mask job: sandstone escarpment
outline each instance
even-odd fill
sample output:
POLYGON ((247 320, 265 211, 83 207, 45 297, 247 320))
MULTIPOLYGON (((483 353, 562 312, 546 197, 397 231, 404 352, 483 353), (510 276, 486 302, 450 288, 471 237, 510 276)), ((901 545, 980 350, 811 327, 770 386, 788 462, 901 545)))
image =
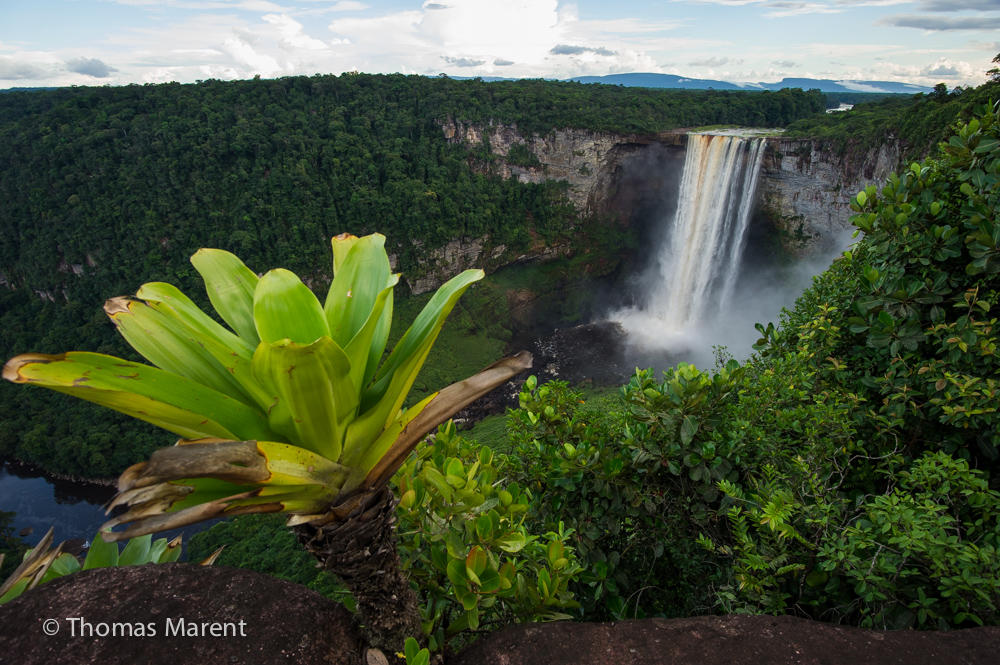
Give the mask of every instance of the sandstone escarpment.
POLYGON ((810 139, 769 139, 758 187, 761 209, 782 233, 782 245, 791 253, 802 256, 824 248, 835 238, 851 228, 850 200, 868 185, 881 183, 901 162, 901 147, 897 140, 890 138, 885 142, 858 153, 839 154, 810 139))

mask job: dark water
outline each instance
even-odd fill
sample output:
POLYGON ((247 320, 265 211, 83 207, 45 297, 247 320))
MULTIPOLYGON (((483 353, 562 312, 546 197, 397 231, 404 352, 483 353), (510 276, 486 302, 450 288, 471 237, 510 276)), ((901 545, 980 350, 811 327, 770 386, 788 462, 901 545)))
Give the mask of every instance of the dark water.
POLYGON ((28 528, 32 532, 22 539, 35 546, 51 525, 54 529, 55 542, 77 538, 89 541, 106 519, 103 506, 114 494, 114 487, 49 478, 30 468, 12 463, 5 463, 0 469, 0 510, 16 514, 12 525, 16 534, 28 528))
MULTIPOLYGON (((50 527, 54 527, 54 542, 79 539, 88 543, 107 519, 103 507, 114 495, 115 489, 109 486, 52 478, 30 467, 6 461, 0 468, 0 511, 16 513, 12 525, 15 536, 24 530, 31 532, 21 538, 31 545, 36 545, 50 527)), ((219 521, 212 521, 155 534, 153 538, 164 537, 172 538, 183 533, 186 542, 195 533, 219 521)))

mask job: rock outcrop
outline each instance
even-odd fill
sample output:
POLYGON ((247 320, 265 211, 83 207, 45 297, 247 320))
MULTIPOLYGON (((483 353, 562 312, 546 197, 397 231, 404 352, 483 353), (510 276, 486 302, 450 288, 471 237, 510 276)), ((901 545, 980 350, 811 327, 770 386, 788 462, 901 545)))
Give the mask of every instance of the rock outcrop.
POLYGON ((758 188, 761 209, 782 234, 782 243, 786 250, 799 256, 823 249, 826 244, 850 228, 850 199, 869 184, 881 184, 889 174, 898 168, 901 160, 900 142, 890 138, 885 143, 871 147, 867 152, 856 154, 838 154, 824 147, 820 142, 806 139, 769 139, 758 188))
POLYGON ((486 636, 454 659, 449 659, 448 665, 666 665, 696 663, 700 665, 984 665, 996 663, 1000 642, 1000 627, 991 627, 942 632, 900 631, 874 631, 842 627, 790 617, 736 616, 708 616, 679 619, 649 619, 600 624, 567 622, 520 625, 486 636))
MULTIPOLYGON (((100 663, 104 665, 202 663, 338 665, 385 662, 380 652, 366 650, 345 608, 303 587, 251 571, 221 567, 206 568, 189 564, 157 564, 89 570, 52 581, 0 607, 0 660, 25 665, 100 663)), ((664 665, 680 663, 707 665, 856 665, 983 665, 995 663, 1000 646, 1000 626, 943 632, 875 631, 841 627, 789 617, 735 615, 596 623, 561 622, 517 625, 483 637, 462 652, 446 658, 447 665, 664 665)))
POLYGON ((492 153, 502 158, 494 167, 495 173, 505 178, 515 178, 524 183, 537 183, 554 180, 568 183, 567 197, 581 215, 607 212, 607 204, 623 162, 630 156, 653 144, 684 145, 684 132, 667 132, 657 135, 618 134, 577 129, 557 129, 545 135, 523 135, 515 125, 494 124, 482 125, 457 123, 452 121, 442 127, 447 140, 473 146, 488 142, 492 153), (526 148, 537 161, 537 165, 527 166, 511 163, 512 150, 518 146, 526 148))
POLYGON ((244 665, 291 663, 297 664, 352 665, 364 663, 363 647, 351 616, 342 606, 303 587, 251 571, 221 567, 203 567, 190 564, 153 564, 142 566, 95 569, 70 575, 45 584, 0 607, 0 661, 30 665, 84 663, 120 664, 237 663, 244 665))

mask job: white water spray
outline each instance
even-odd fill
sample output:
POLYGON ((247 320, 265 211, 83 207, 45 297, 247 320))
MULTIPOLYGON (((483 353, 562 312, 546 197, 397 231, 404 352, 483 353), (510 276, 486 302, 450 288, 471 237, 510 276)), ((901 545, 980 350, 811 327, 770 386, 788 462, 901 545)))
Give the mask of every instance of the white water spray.
POLYGON ((611 317, 620 321, 634 343, 642 347, 665 349, 700 345, 701 328, 717 315, 725 312, 733 293, 745 243, 745 233, 751 215, 765 143, 763 138, 747 136, 689 133, 677 208, 669 234, 657 256, 655 284, 637 307, 617 312, 611 317))

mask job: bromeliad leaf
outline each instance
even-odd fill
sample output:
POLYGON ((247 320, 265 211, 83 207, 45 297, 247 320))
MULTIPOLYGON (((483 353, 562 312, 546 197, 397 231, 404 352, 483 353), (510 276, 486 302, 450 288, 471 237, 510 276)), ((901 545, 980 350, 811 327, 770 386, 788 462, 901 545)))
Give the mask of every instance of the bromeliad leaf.
POLYGON ((25 354, 8 361, 3 370, 3 377, 11 382, 39 385, 97 403, 151 423, 186 438, 216 437, 230 439, 274 439, 267 421, 260 411, 233 398, 189 379, 160 369, 101 354, 82 352, 71 352, 60 355, 25 354))
POLYGON ((351 379, 351 363, 344 351, 330 337, 324 337, 308 345, 300 345, 286 339, 273 344, 261 343, 253 358, 253 372, 258 381, 270 391, 272 405, 269 409, 269 421, 274 430, 286 436, 286 440, 298 442, 302 446, 332 460, 339 460, 348 423, 355 417, 358 404, 358 392, 351 379))
POLYGON ((262 342, 274 342, 287 339, 300 344, 310 344, 323 337, 328 337, 330 333, 323 310, 316 297, 295 274, 283 269, 276 269, 268 272, 259 282, 254 294, 253 312, 257 331, 262 342))
POLYGON ((375 299, 390 285, 391 269, 384 247, 385 236, 374 234, 354 241, 337 269, 324 306, 331 337, 342 346, 346 346, 374 313, 375 299))
POLYGON ((249 343, 255 345, 259 340, 253 316, 253 301, 258 278, 237 256, 223 250, 203 248, 197 251, 191 258, 191 262, 205 282, 206 290, 213 307, 224 321, 242 338, 249 343))

